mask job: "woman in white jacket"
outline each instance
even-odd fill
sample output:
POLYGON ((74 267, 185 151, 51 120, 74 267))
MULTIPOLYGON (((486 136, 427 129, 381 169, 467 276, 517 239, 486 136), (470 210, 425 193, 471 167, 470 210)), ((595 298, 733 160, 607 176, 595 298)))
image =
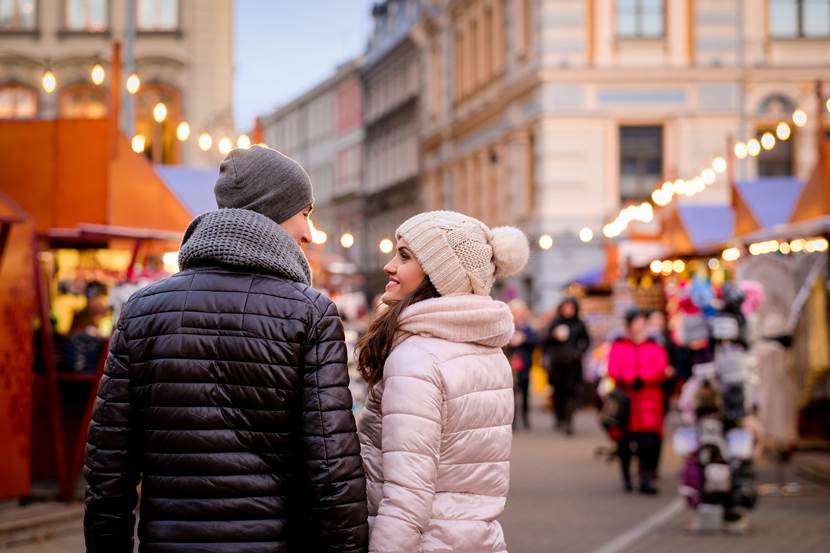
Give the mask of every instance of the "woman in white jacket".
POLYGON ((397 232, 397 255, 383 268, 390 278, 382 299, 385 306, 359 344, 359 368, 372 389, 359 428, 367 480, 371 532, 370 553, 499 553, 507 551, 501 526, 496 519, 504 510, 508 488, 514 402, 512 370, 501 349, 514 333, 510 308, 489 296, 495 277, 516 274, 526 265, 529 249, 527 239, 518 229, 506 227, 491 230, 481 222, 458 213, 442 211, 419 214, 402 224, 397 232))

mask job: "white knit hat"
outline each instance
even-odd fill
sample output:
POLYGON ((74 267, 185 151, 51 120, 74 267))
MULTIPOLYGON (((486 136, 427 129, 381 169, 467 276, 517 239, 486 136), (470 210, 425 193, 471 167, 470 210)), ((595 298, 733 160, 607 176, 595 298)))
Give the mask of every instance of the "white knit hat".
POLYGON ((441 296, 460 293, 489 295, 496 277, 511 276, 521 271, 527 262, 529 254, 529 243, 524 233, 514 227, 499 227, 491 230, 482 222, 460 213, 448 211, 435 211, 418 214, 405 222, 396 231, 398 240, 402 237, 441 296))

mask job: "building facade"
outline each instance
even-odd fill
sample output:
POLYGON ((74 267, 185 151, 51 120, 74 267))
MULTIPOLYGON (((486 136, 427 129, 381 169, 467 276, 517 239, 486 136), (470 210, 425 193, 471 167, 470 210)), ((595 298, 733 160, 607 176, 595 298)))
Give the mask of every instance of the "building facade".
POLYGON ((416 0, 387 0, 375 4, 373 11, 374 23, 361 72, 364 92, 365 162, 364 188, 366 245, 362 266, 370 293, 380 292, 386 280, 382 268, 392 255, 392 250, 383 251, 380 246, 384 240, 395 242, 395 229, 406 219, 422 210, 423 206, 421 189, 419 135, 422 89, 421 59, 422 41, 419 29, 423 2, 416 0))
MULTIPOLYGON (((449 207, 471 213, 490 224, 518 224, 535 242, 542 234, 553 237, 553 248, 536 250, 520 286, 539 311, 552 307, 565 283, 605 262, 600 229, 627 203, 644 201, 663 180, 697 176, 718 156, 727 156, 728 141, 753 139, 799 108, 807 113, 807 124, 772 151, 736 163, 736 177, 747 179, 785 174, 805 178, 815 162, 817 128, 815 81, 830 81, 830 0, 450 0, 435 2, 423 17, 424 105, 419 115, 425 200, 429 207, 449 207), (576 235, 586 226, 595 238, 584 244, 576 235)), ((716 204, 729 203, 729 188, 724 175, 704 192, 682 201, 716 204)))
POLYGON ((342 64, 332 77, 270 114, 260 118, 265 142, 300 162, 308 172, 314 186, 315 206, 312 218, 316 226, 327 234, 326 251, 339 254, 352 263, 358 263, 366 243, 364 236, 362 189, 363 169, 363 126, 362 93, 360 73, 361 58, 342 64))
MULTIPOLYGON (((197 138, 202 132, 209 132, 215 143, 221 136, 233 136, 234 129, 232 111, 234 1, 230 0, 135 0, 133 17, 135 32, 135 71, 141 84, 134 96, 134 131, 146 137, 146 154, 161 163, 214 166, 221 157, 215 146, 207 152, 199 148, 197 138), (162 123, 155 123, 152 109, 160 101, 167 107, 167 116, 162 123), (177 128, 181 121, 189 122, 190 138, 184 141, 177 140, 177 128)), ((10 0, 0 3, 0 118, 94 118, 106 116, 110 110, 113 40, 125 41, 128 13, 128 0, 10 0), (93 75, 92 70, 99 63, 104 74, 93 75), (46 73, 50 71, 55 80, 47 83, 46 73), (99 85, 92 77, 103 77, 99 85)), ((122 59, 127 57, 122 47, 122 59)))

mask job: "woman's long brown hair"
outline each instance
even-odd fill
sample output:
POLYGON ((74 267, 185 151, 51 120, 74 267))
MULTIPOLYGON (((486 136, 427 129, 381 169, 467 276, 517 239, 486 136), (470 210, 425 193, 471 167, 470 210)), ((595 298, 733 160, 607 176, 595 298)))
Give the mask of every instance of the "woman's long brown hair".
POLYGON ((384 364, 392 349, 400 315, 409 305, 441 296, 427 276, 419 287, 405 298, 377 316, 370 325, 366 334, 360 338, 357 345, 358 351, 358 371, 371 388, 382 380, 384 364))

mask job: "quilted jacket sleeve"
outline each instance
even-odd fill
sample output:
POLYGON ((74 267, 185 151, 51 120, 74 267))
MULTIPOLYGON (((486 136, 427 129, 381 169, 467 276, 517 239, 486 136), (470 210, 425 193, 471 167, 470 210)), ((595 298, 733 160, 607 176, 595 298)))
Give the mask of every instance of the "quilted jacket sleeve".
POLYGON ((342 325, 335 306, 330 300, 321 297, 317 302, 321 315, 316 322, 304 355, 302 433, 306 482, 310 483, 309 495, 315 523, 319 528, 320 551, 349 553, 366 551, 368 543, 366 484, 352 407, 352 398, 348 385, 347 355, 342 325))
POLYGON ((133 547, 135 517, 134 512, 137 502, 137 487, 140 477, 140 470, 135 449, 135 426, 130 407, 130 371, 124 327, 126 318, 122 316, 113 335, 103 377, 100 382, 89 428, 84 473, 87 481, 84 526, 87 553, 132 553, 133 547))
MULTIPOLYGON (((439 372, 432 358, 424 352, 403 352, 397 357, 394 352, 386 364, 382 402, 382 462, 384 479, 381 502, 372 529, 369 551, 380 553, 413 553, 421 550, 421 537, 431 517, 437 476, 441 436, 442 390, 439 372)), ((397 349, 407 349, 408 345, 404 344, 397 349)))

